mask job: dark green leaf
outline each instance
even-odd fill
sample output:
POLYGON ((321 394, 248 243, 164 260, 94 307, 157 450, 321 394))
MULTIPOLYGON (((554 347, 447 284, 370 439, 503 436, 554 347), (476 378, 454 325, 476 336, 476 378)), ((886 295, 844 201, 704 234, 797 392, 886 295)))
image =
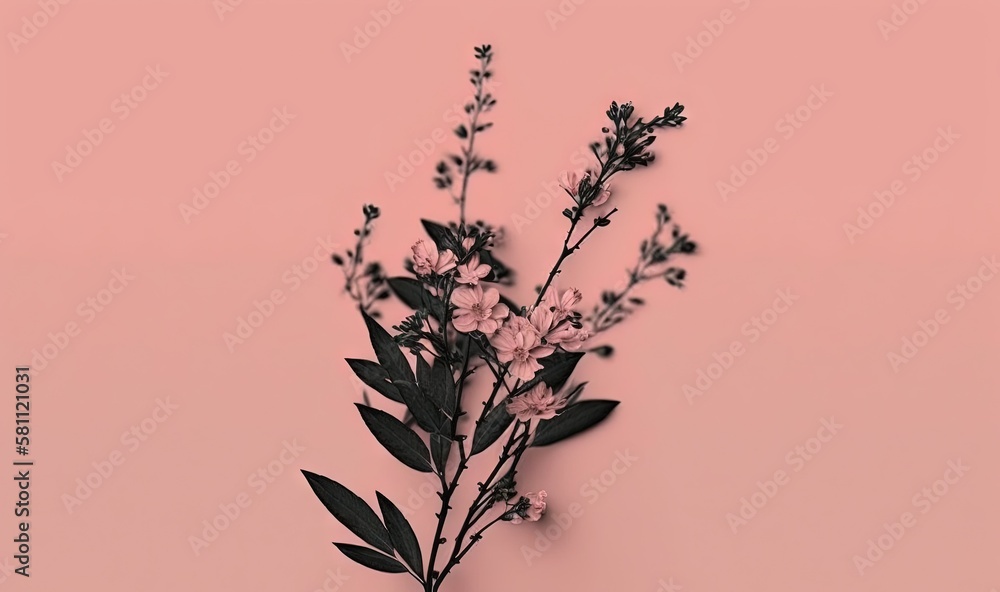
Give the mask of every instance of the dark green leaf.
POLYGON ((389 534, 377 515, 366 502, 341 484, 326 477, 303 470, 303 473, 317 497, 336 519, 367 543, 388 553, 392 553, 393 548, 389 534))
POLYGON ((580 433, 600 423, 609 415, 619 402, 608 400, 586 400, 567 407, 558 415, 550 420, 542 421, 538 424, 532 446, 544 446, 552 444, 580 433))
POLYGON ((352 560, 364 566, 374 570, 389 573, 403 573, 407 571, 404 565, 394 558, 365 547, 343 543, 333 543, 343 554, 352 560))
POLYGON ((448 420, 432 401, 423 395, 415 383, 398 380, 395 384, 399 390, 404 402, 419 426, 429 433, 441 433, 448 420))
POLYGON ((440 434, 430 434, 431 454, 438 471, 443 475, 446 470, 447 461, 454 441, 445 436, 440 434))
POLYGON ((556 392, 564 385, 571 375, 579 361, 583 356, 584 352, 556 352, 539 360, 544 368, 537 372, 534 378, 523 385, 515 392, 520 394, 528 391, 540 382, 544 382, 556 392))
POLYGON ((356 404, 366 425, 378 441, 398 460, 409 467, 421 472, 432 472, 433 468, 430 461, 429 451, 419 436, 402 422, 390 414, 380 410, 360 404, 356 404))
POLYGON ((421 282, 413 278, 401 277, 388 278, 388 283, 394 294, 405 304, 413 310, 425 309, 435 318, 439 320, 443 318, 445 306, 440 300, 431 295, 421 282))
POLYGON ((416 355, 416 375, 417 383, 422 393, 426 396, 432 398, 432 386, 431 367, 426 361, 422 355, 416 355))
POLYGON ((370 340, 379 362, 393 382, 400 380, 414 382, 415 378, 407 360, 398 345, 384 328, 367 314, 362 312, 367 327, 369 332, 370 340))
POLYGON ((432 369, 431 378, 431 388, 434 395, 431 397, 447 412, 449 416, 453 414, 456 402, 456 388, 452 373, 447 364, 440 359, 436 358, 432 369))
POLYGON ((423 577, 422 555, 420 546, 416 536, 411 526, 402 513, 387 497, 380 493, 376 492, 382 515, 395 547, 403 560, 418 576, 423 577))
POLYGON ((435 243, 440 250, 447 249, 456 252, 455 248, 455 239, 453 233, 445 226, 429 220, 422 219, 421 222, 425 230, 435 243))
POLYGON ((403 402, 402 398, 398 391, 389 381, 389 376, 386 370, 382 366, 375 362, 367 360, 355 359, 345 359, 356 375, 367 385, 373 389, 391 400, 398 402, 403 402))
POLYGON ((482 422, 477 425, 474 434, 471 455, 477 454, 483 451, 495 442, 503 434, 513 421, 513 416, 507 411, 505 402, 501 402, 488 412, 482 422))

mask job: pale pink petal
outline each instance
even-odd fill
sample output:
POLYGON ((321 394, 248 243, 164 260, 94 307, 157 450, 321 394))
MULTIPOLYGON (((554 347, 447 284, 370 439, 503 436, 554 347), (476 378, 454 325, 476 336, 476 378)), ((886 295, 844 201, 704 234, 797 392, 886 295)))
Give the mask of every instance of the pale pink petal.
POLYGON ((499 303, 499 291, 495 288, 490 288, 484 291, 480 287, 476 286, 483 294, 481 301, 480 301, 485 308, 491 308, 499 303))

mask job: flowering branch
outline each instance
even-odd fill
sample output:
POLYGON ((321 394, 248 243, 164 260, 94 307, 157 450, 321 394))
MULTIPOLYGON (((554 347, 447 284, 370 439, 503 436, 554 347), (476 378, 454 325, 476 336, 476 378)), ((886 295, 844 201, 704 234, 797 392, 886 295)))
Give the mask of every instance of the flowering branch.
POLYGON ((489 45, 475 48, 479 67, 471 72, 476 96, 464 107, 469 120, 454 131, 466 144, 436 167, 435 185, 448 190, 459 207, 458 223, 441 224, 422 219, 428 238, 413 243, 406 276, 386 278, 377 263, 365 263, 363 252, 379 210, 368 205, 355 247, 332 258, 345 272, 345 291, 358 302, 376 360, 348 359, 351 369, 368 387, 406 408, 404 421, 371 405, 367 397, 357 407, 369 431, 391 455, 412 470, 434 474, 440 485, 440 507, 426 562, 419 539, 407 519, 387 497, 376 491, 381 515, 348 488, 319 474, 303 471, 307 482, 328 511, 368 546, 334 543, 351 560, 381 572, 410 574, 425 592, 440 592, 444 581, 495 524, 540 521, 546 509, 546 491, 520 492, 515 478, 527 448, 553 445, 601 424, 619 403, 611 400, 581 399, 584 384, 567 387, 590 337, 621 321, 637 303, 630 295, 635 285, 659 276, 679 286, 685 272, 662 267, 673 254, 694 252, 694 244, 675 227, 670 247, 659 242, 670 216, 661 205, 654 234, 640 246, 640 256, 621 291, 606 291, 602 303, 586 319, 577 309, 583 296, 577 289, 557 290, 552 286, 563 265, 598 228, 607 227, 618 208, 595 215, 589 228, 582 230, 582 222, 592 208, 599 208, 611 198, 610 180, 615 174, 652 163, 653 130, 683 123, 679 103, 647 122, 633 116, 631 103, 610 105, 604 141, 591 144, 596 163, 592 170, 565 174, 560 184, 574 203, 562 213, 570 220, 560 252, 531 306, 517 306, 497 289, 512 282, 512 271, 495 257, 501 229, 465 219, 470 176, 478 170, 496 171, 496 164, 475 154, 475 137, 493 125, 481 119, 497 102, 485 89, 494 55, 489 45), (487 478, 480 483, 447 553, 445 533, 462 478, 475 458, 502 442, 500 452, 487 478), (473 427, 463 430, 461 424, 474 374, 485 365, 494 379, 473 427), (388 332, 377 320, 373 302, 393 294, 413 311, 388 332))
POLYGON ((360 311, 377 318, 380 314, 372 309, 375 301, 390 297, 385 282, 386 278, 379 263, 375 262, 364 265, 363 250, 373 231, 373 223, 380 215, 380 209, 373 205, 365 205, 362 210, 364 217, 363 226, 353 231, 357 239, 354 248, 342 253, 332 253, 331 258, 334 263, 342 268, 345 278, 344 290, 356 303, 360 311))
MULTIPOLYGON (((492 72, 489 68, 493 58, 492 49, 490 45, 475 48, 476 56, 479 60, 479 68, 471 71, 470 81, 475 89, 473 100, 465 105, 464 110, 468 117, 468 124, 463 124, 454 130, 457 137, 467 141, 460 155, 450 154, 448 158, 458 170, 457 174, 462 178, 459 194, 451 197, 459 205, 460 215, 459 225, 464 226, 466 222, 466 206, 469 176, 479 170, 495 173, 496 165, 492 160, 480 158, 474 151, 476 135, 492 126, 492 122, 480 122, 480 116, 494 107, 496 102, 491 93, 486 92, 485 84, 492 76, 492 72)), ((452 173, 448 161, 442 160, 437 166, 437 175, 434 180, 439 189, 451 189, 453 185, 452 173)))
POLYGON ((697 244, 689 239, 688 234, 682 234, 679 227, 675 225, 671 231, 672 242, 669 247, 660 242, 660 238, 671 219, 667 206, 659 204, 655 220, 655 228, 651 236, 641 243, 639 257, 634 267, 627 271, 627 280, 625 286, 619 290, 609 290, 602 293, 601 302, 586 319, 590 326, 591 336, 604 332, 622 321, 634 312, 635 308, 646 304, 642 299, 629 296, 633 289, 640 284, 656 279, 663 279, 672 286, 682 288, 686 273, 684 269, 666 265, 673 256, 678 254, 689 255, 696 252, 697 244))

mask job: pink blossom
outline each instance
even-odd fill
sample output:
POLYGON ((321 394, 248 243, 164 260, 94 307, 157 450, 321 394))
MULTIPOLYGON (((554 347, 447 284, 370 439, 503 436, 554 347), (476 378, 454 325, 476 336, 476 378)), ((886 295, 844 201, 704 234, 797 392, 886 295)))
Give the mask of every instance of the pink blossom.
POLYGON ((558 327, 546 336, 546 343, 553 345, 559 345, 564 349, 568 351, 578 351, 584 344, 590 335, 588 330, 574 327, 568 323, 558 327))
POLYGON ((603 184, 600 188, 590 205, 593 206, 600 206, 607 202, 611 195, 611 187, 607 184, 603 184))
POLYGON ((538 493, 530 492, 523 496, 527 499, 530 505, 524 511, 524 517, 516 513, 511 520, 511 524, 519 524, 523 521, 532 522, 536 522, 540 520, 545 512, 547 505, 546 501, 547 495, 546 491, 540 490, 538 493))
POLYGON ((435 245, 431 244, 421 238, 411 247, 413 255, 414 265, 415 272, 419 275, 429 275, 433 273, 442 274, 455 268, 456 266, 456 259, 454 254, 450 250, 438 251, 435 245))
POLYGON ((497 352, 497 357, 500 362, 510 363, 509 370, 512 376, 525 381, 532 379, 537 371, 542 367, 538 360, 547 356, 554 352, 555 348, 541 344, 541 337, 539 332, 528 319, 518 316, 512 316, 500 329, 490 341, 497 352))
POLYGON ((588 172, 581 170, 563 172, 559 180, 559 185, 572 196, 577 197, 580 183, 583 179, 589 176, 588 172))
POLYGON ((527 421, 551 419, 556 416, 556 412, 565 407, 567 402, 565 398, 554 395, 552 389, 543 382, 539 382, 528 392, 513 398, 507 404, 507 411, 519 421, 527 421))
POLYGON ((577 305, 582 299, 582 295, 580 291, 575 288, 571 288, 565 291, 560 295, 555 286, 551 286, 544 296, 542 304, 553 312, 553 322, 556 323, 566 318, 572 311, 573 307, 577 305))
POLYGON ((508 316, 509 310, 505 304, 499 303, 499 291, 494 288, 488 288, 485 292, 481 286, 476 285, 472 287, 457 287, 452 295, 451 302, 458 307, 453 316, 453 323, 457 331, 467 333, 477 330, 487 334, 492 334, 496 332, 502 320, 508 316))
POLYGON ((528 317, 532 326, 538 331, 539 335, 545 336, 550 330, 555 320, 554 315, 550 308, 545 306, 540 306, 532 309, 528 317))
POLYGON ((457 265, 458 275, 457 281, 464 284, 477 285, 480 280, 488 276, 492 270, 491 265, 480 263, 480 257, 478 253, 473 253, 466 263, 457 265))

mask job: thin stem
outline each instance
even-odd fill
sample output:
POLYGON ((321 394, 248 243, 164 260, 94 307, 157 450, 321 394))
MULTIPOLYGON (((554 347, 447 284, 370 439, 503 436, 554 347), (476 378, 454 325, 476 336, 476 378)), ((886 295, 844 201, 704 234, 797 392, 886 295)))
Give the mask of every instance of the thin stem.
POLYGON ((508 460, 512 458, 510 451, 517 437, 527 436, 527 425, 525 434, 517 435, 518 428, 522 425, 522 422, 517 422, 505 446, 497 464, 487 479, 481 484, 479 493, 472 504, 460 530, 454 540, 452 554, 441 573, 432 591, 438 590, 444 578, 459 563, 462 553, 462 544, 469 531, 475 523, 476 514, 479 508, 490 492, 494 480, 508 460))
POLYGON ((462 187, 458 198, 460 211, 460 226, 464 228, 466 219, 466 203, 468 184, 468 180, 471 172, 473 152, 478 123, 479 116, 482 112, 483 105, 482 101, 483 81, 482 77, 486 70, 487 63, 485 57, 480 59, 480 74, 475 84, 476 89, 475 104, 470 123, 468 148, 463 149, 464 157, 462 187))
POLYGON ((606 225, 606 221, 618 210, 614 208, 606 215, 596 218, 591 228, 575 243, 571 247, 569 244, 571 237, 576 226, 582 216, 583 209, 578 210, 571 221, 571 225, 564 240, 562 250, 560 255, 547 277, 546 281, 540 290, 534 305, 536 307, 540 304, 552 282, 561 270, 561 266, 565 260, 580 248, 582 244, 595 230, 601 226, 606 225))

